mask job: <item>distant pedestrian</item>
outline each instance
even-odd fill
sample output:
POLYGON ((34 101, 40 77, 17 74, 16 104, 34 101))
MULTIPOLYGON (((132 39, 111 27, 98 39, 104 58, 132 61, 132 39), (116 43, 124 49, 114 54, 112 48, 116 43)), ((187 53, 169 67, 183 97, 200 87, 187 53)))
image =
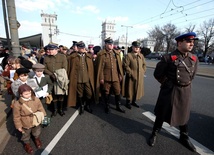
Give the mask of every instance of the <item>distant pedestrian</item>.
POLYGON ((199 40, 194 32, 190 32, 179 36, 174 39, 177 41, 177 49, 173 52, 167 55, 165 55, 161 58, 160 62, 158 62, 154 72, 154 77, 161 83, 161 87, 158 99, 154 110, 156 117, 152 133, 150 137, 148 142, 150 146, 154 146, 156 142, 156 138, 159 131, 161 130, 163 122, 167 122, 172 126, 179 126, 180 132, 180 137, 179 139, 182 144, 189 149, 195 153, 196 149, 189 139, 188 134, 188 121, 190 116, 191 100, 191 83, 196 73, 198 65, 198 60, 196 56, 190 53, 193 48, 195 40, 199 40))
POLYGON ((18 90, 20 96, 19 100, 15 101, 13 109, 13 118, 15 126, 15 127, 18 131, 22 133, 22 135, 21 139, 24 143, 24 147, 26 152, 30 154, 34 153, 33 152, 33 149, 30 144, 30 140, 31 134, 33 135, 35 144, 36 144, 37 149, 40 149, 42 145, 40 138, 41 131, 42 129, 41 125, 35 126, 32 125, 33 120, 33 116, 32 114, 25 106, 29 107, 33 112, 37 112, 38 111, 43 112, 43 113, 45 117, 46 113, 42 105, 40 100, 36 97, 35 96, 33 91, 31 87, 26 84, 24 84, 20 86, 18 90))
POLYGON ((126 107, 129 109, 131 109, 131 105, 132 105, 139 108, 139 106, 136 102, 136 100, 139 100, 143 95, 144 97, 144 74, 146 71, 146 64, 144 56, 141 54, 140 49, 140 42, 136 41, 132 42, 132 52, 128 53, 125 57, 123 63, 123 67, 125 71, 125 88, 123 92, 123 94, 126 99, 126 107))

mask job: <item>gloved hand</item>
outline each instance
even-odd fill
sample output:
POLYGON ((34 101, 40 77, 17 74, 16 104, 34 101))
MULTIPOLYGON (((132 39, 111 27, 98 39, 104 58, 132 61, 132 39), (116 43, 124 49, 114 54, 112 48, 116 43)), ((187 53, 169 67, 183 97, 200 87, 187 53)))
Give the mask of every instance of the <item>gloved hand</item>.
POLYGON ((51 74, 50 77, 53 82, 57 81, 57 79, 55 75, 56 74, 51 74))

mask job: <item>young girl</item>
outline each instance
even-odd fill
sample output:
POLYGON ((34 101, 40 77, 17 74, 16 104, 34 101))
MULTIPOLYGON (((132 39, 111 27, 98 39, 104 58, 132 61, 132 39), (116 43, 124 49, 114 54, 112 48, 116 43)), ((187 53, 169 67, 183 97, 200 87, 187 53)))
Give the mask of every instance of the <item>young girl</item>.
POLYGON ((30 143, 31 132, 34 137, 34 139, 37 149, 41 148, 42 144, 39 137, 41 133, 41 125, 35 126, 32 125, 33 120, 33 116, 31 112, 25 107, 25 105, 29 107, 34 112, 35 112, 39 111, 44 113, 44 116, 46 116, 46 113, 44 109, 40 100, 36 97, 35 96, 33 91, 31 87, 26 84, 24 84, 20 86, 18 90, 20 96, 19 100, 15 101, 13 109, 13 118, 16 129, 22 133, 22 135, 21 139, 24 143, 24 147, 26 152, 30 154, 34 153, 30 143))

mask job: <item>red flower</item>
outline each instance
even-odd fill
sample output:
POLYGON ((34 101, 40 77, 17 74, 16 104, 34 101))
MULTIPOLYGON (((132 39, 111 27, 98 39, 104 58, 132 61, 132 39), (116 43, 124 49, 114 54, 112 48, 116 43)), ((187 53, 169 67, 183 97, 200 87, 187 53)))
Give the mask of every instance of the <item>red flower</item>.
POLYGON ((171 55, 172 62, 173 60, 174 62, 177 58, 177 56, 175 55, 171 55))

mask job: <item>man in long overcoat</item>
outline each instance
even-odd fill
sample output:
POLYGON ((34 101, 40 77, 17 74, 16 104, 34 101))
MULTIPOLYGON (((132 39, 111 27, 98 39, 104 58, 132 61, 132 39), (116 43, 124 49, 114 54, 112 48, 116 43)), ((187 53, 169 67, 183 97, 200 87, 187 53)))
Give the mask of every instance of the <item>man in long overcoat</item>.
POLYGON ((123 96, 126 97, 126 107, 129 109, 131 109, 131 105, 132 105, 139 108, 139 106, 136 102, 136 100, 139 100, 143 95, 144 97, 144 74, 146 70, 146 64, 144 56, 140 53, 140 42, 136 41, 135 41, 133 42, 132 43, 132 52, 128 53, 125 57, 124 61, 123 62, 123 67, 126 73, 125 78, 125 88, 123 92, 123 96))
POLYGON ((109 97, 112 91, 113 91, 114 95, 115 95, 116 109, 119 111, 124 113, 125 111, 126 110, 122 109, 120 99, 121 101, 121 85, 123 78, 123 73, 122 64, 119 52, 113 49, 113 41, 111 38, 107 38, 106 40, 105 38, 105 48, 99 52, 98 51, 97 58, 96 66, 97 68, 97 73, 96 92, 96 99, 98 99, 101 93, 103 100, 104 98, 105 106, 105 112, 108 113, 110 112, 109 101, 109 97))
MULTIPOLYGON (((58 52, 58 46, 55 44, 51 43, 46 46, 48 54, 44 57, 44 67, 45 65, 44 74, 45 74, 49 75, 54 85, 57 83, 57 78, 55 74, 54 74, 56 70, 62 69, 66 69, 64 70, 67 71, 67 60, 66 56, 59 53, 58 52)), ((53 106, 52 113, 52 117, 57 115, 58 111, 61 116, 65 115, 63 108, 64 96, 64 94, 58 94, 53 90, 52 94, 53 98, 52 104, 53 106)))
POLYGON ((190 53, 193 48, 195 40, 199 40, 194 32, 190 32, 179 36, 174 39, 177 41, 177 50, 176 50, 170 54, 166 55, 162 57, 160 62, 158 63, 154 72, 154 76, 161 84, 161 88, 158 99, 156 104, 155 111, 156 119, 153 127, 153 131, 149 140, 149 145, 154 146, 156 142, 156 137, 162 126, 163 122, 167 122, 172 126, 179 126, 180 132, 180 142, 186 147, 195 153, 196 150, 194 146, 191 142, 188 136, 188 122, 190 114, 191 100, 191 83, 196 73, 197 68, 198 64, 198 60, 196 56, 190 53))
POLYGON ((84 110, 84 109, 89 112, 92 112, 92 109, 90 107, 92 100, 94 100, 95 93, 94 88, 94 72, 93 59, 91 54, 86 52, 84 42, 81 41, 76 44, 78 49, 78 52, 76 52, 70 55, 68 59, 68 78, 70 81, 69 85, 68 100, 68 106, 75 107, 77 102, 80 104, 80 114, 82 114, 84 110), (84 105, 84 100, 86 100, 86 105, 84 105))

